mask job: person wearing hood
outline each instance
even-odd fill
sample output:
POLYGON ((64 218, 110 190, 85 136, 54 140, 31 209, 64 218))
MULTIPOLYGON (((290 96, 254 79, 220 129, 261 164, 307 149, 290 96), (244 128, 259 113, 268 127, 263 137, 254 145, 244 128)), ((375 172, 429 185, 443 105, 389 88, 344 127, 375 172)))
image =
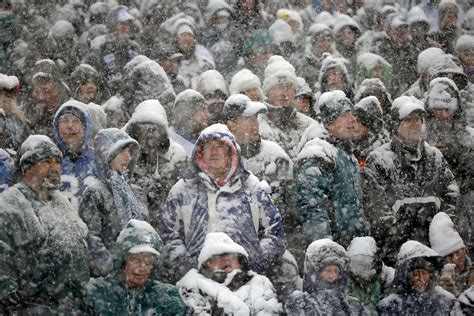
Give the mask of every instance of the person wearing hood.
POLYGON ((357 121, 356 123, 354 139, 354 156, 358 159, 360 168, 363 169, 365 165, 366 159, 370 152, 388 142, 390 138, 388 131, 384 128, 383 112, 377 97, 373 96, 369 96, 360 100, 354 107, 353 113, 357 121))
POLYGON ((316 101, 321 94, 330 91, 338 90, 342 90, 345 94, 348 99, 352 100, 354 96, 354 92, 352 86, 352 79, 348 72, 346 67, 349 63, 346 59, 342 58, 335 58, 329 55, 322 60, 321 67, 319 74, 318 81, 315 85, 315 88, 318 92, 315 97, 316 101))
POLYGON ((148 315, 152 314, 161 315, 187 315, 187 309, 181 298, 177 288, 173 285, 160 282, 157 276, 160 262, 162 258, 163 244, 159 235, 147 222, 131 219, 120 233, 117 239, 114 251, 114 270, 107 277, 93 278, 87 283, 87 303, 93 315, 148 315))
POLYGON ((79 206, 79 214, 89 228, 88 242, 90 249, 90 265, 92 276, 106 275, 110 270, 110 252, 120 231, 124 228, 130 219, 148 220, 148 211, 146 205, 138 194, 136 190, 130 183, 129 177, 132 173, 139 154, 139 144, 125 132, 115 128, 99 130, 94 140, 94 152, 98 178, 93 178, 88 181, 82 200, 79 206))
POLYGON ((243 94, 249 97, 252 101, 257 102, 262 102, 265 98, 262 91, 261 86, 261 82, 259 77, 249 70, 244 68, 236 73, 232 78, 229 87, 229 91, 230 95, 239 94, 243 94))
POLYGON ((377 309, 379 315, 397 315, 401 314, 424 315, 449 315, 458 310, 454 297, 448 295, 440 288, 436 286, 437 281, 442 268, 442 257, 435 251, 417 241, 411 240, 407 240, 401 247, 397 257, 396 269, 394 283, 395 292, 386 297, 378 304, 377 309))
POLYGON ((285 248, 283 224, 281 216, 264 187, 254 175, 244 168, 239 147, 226 125, 215 124, 202 131, 194 148, 189 171, 170 191, 160 223, 160 231, 165 243, 170 276, 174 278, 179 278, 192 267, 196 267, 198 256, 203 244, 206 233, 215 232, 225 232, 249 253, 249 267, 257 273, 264 273, 281 257, 285 248))
POLYGON ((385 60, 382 56, 376 54, 370 53, 361 53, 357 58, 357 72, 355 82, 355 86, 360 86, 363 81, 367 79, 371 79, 376 78, 381 80, 386 90, 391 94, 392 86, 392 65, 385 60))
POLYGON ((417 56, 423 51, 431 47, 437 47, 441 48, 441 45, 431 39, 429 33, 430 25, 428 19, 426 15, 420 7, 416 6, 411 8, 407 15, 407 23, 409 27, 409 40, 413 47, 416 51, 414 55, 417 56))
POLYGON ((223 75, 216 70, 209 70, 199 75, 197 86, 197 91, 202 94, 205 99, 208 106, 209 117, 208 120, 208 126, 216 123, 224 123, 220 117, 225 100, 228 98, 229 94, 225 79, 224 79, 223 75))
POLYGON ((296 39, 293 33, 292 29, 288 23, 281 19, 277 19, 268 29, 271 34, 275 40, 275 42, 278 46, 280 55, 289 60, 290 60, 292 56, 296 51, 296 39))
POLYGON ((78 38, 74 26, 69 21, 63 20, 57 20, 51 27, 49 31, 49 36, 53 39, 54 51, 54 60, 56 60, 61 67, 62 73, 68 74, 79 64, 80 56, 80 51, 78 42, 78 38))
POLYGON ((107 18, 107 28, 109 32, 105 37, 104 43, 94 52, 94 56, 90 56, 91 63, 105 79, 112 94, 117 93, 120 89, 121 82, 124 76, 123 69, 126 63, 127 63, 140 53, 140 45, 132 40, 131 37, 134 17, 130 14, 128 7, 121 5, 109 10, 107 18))
POLYGON ((2 111, 0 122, 1 135, 0 140, 0 148, 18 151, 22 143, 29 133, 28 122, 23 111, 19 106, 17 102, 20 87, 18 79, 16 76, 9 76, 4 74, 0 74, 0 111, 2 111))
POLYGON ((468 256, 466 247, 461 237, 455 228, 451 219, 445 212, 440 212, 433 217, 429 229, 430 244, 431 248, 444 258, 445 265, 439 283, 444 289, 450 292, 457 297, 470 287, 474 285, 474 269, 468 256))
POLYGON ((178 75, 178 68, 180 60, 183 56, 173 45, 167 44, 162 44, 154 50, 147 55, 151 58, 156 60, 163 69, 167 75, 170 82, 173 87, 175 94, 178 94, 185 90, 186 88, 184 81, 182 77, 178 75))
POLYGON ((199 255, 197 267, 191 270, 176 284, 185 303, 191 310, 191 314, 208 315, 264 315, 279 315, 282 311, 282 307, 278 300, 272 284, 268 278, 253 271, 249 266, 249 255, 243 247, 232 240, 227 233, 220 232, 210 232, 206 236, 202 249, 199 255))
POLYGON ((79 64, 70 75, 70 85, 73 95, 75 99, 86 104, 89 103, 103 104, 110 96, 109 92, 104 81, 103 82, 102 76, 98 73, 96 69, 90 65, 86 64, 79 64))
POLYGON ((258 29, 253 31, 249 37, 245 41, 242 50, 242 55, 244 62, 244 68, 248 69, 254 73, 259 79, 263 81, 265 68, 269 59, 275 54, 276 49, 276 45, 275 40, 273 36, 268 30, 264 29, 258 29))
POLYGON ((89 278, 89 271, 87 263, 88 250, 86 242, 88 228, 66 198, 59 193, 62 153, 46 135, 31 135, 23 143, 20 149, 19 165, 22 175, 20 182, 9 188, 0 195, 0 287, 0 314, 6 315, 15 314, 33 315, 63 313, 80 313, 83 301, 83 289, 89 278))
POLYGON ((69 99, 69 89, 61 80, 58 67, 55 62, 49 59, 44 59, 36 62, 32 73, 30 84, 31 89, 26 102, 23 107, 26 117, 30 124, 31 133, 46 135, 53 138, 52 123, 53 119, 56 112, 63 103, 69 99))
POLYGON ((131 118, 126 125, 124 129, 131 137, 137 141, 141 149, 133 175, 132 181, 140 190, 142 195, 146 197, 147 202, 150 215, 150 223, 153 227, 157 228, 159 224, 159 218, 168 193, 173 185, 179 180, 179 173, 185 166, 188 158, 183 147, 174 141, 170 139, 167 116, 165 111, 158 100, 147 100, 137 106, 131 118))
POLYGON ((378 304, 382 298, 384 286, 387 282, 386 277, 383 272, 383 263, 381 259, 380 250, 377 246, 375 240, 371 237, 365 236, 363 237, 357 237, 353 239, 347 249, 349 259, 348 266, 348 283, 346 291, 347 294, 356 298, 373 314, 376 314, 376 309, 378 304))
POLYGON ((345 249, 337 243, 329 239, 320 239, 311 243, 307 249, 305 259, 305 267, 303 279, 303 291, 295 291, 290 297, 285 306, 285 310, 288 315, 369 315, 368 310, 355 298, 346 294, 347 278, 348 255, 345 249))
POLYGON ((370 79, 366 79, 360 84, 357 92, 354 98, 354 103, 358 104, 357 103, 363 99, 370 96, 375 96, 379 102, 383 115, 383 122, 390 122, 390 113, 392 105, 392 99, 390 94, 387 90, 383 82, 378 78, 372 78, 370 79))
POLYGON ((313 119, 297 111, 295 107, 295 98, 297 83, 295 68, 281 56, 274 56, 269 59, 265 72, 265 78, 263 84, 263 91, 267 98, 267 104, 268 112, 259 116, 261 134, 262 138, 273 141, 283 148, 292 159, 296 157, 297 153, 297 145, 301 138, 302 134, 306 128, 313 124, 318 124, 313 119))
POLYGON ((440 44, 444 52, 448 54, 454 54, 456 42, 460 34, 458 27, 458 21, 459 9, 458 5, 455 0, 441 0, 439 4, 439 30, 431 34, 432 39, 436 42, 440 44))
POLYGON ((353 105, 340 89, 320 95, 319 103, 321 114, 321 120, 329 135, 326 139, 316 138, 307 142, 296 157, 294 169, 294 183, 296 230, 301 229, 297 257, 302 261, 301 253, 312 241, 322 238, 331 238, 346 247, 355 236, 366 236, 369 232, 369 226, 365 218, 362 206, 362 193, 360 189, 360 172, 358 164, 350 148, 351 140, 353 139, 356 120, 353 114, 353 105))
POLYGON ((178 50, 183 56, 179 63, 178 70, 178 74, 184 81, 186 88, 191 89, 196 89, 198 77, 201 73, 215 68, 215 64, 212 55, 206 49, 206 54, 209 54, 208 58, 198 52, 197 47, 198 45, 195 34, 194 24, 187 19, 181 18, 174 23, 175 39, 175 45, 178 50))
POLYGON ((90 139, 92 131, 92 120, 88 109, 86 105, 78 101, 70 100, 63 104, 56 113, 53 122, 53 132, 58 147, 61 151, 63 155, 62 163, 61 186, 61 191, 69 200, 73 206, 77 209, 84 192, 86 178, 90 176, 97 176, 93 150, 90 145, 90 139))
POLYGON ((297 87, 295 96, 296 106, 297 110, 302 113, 316 120, 317 116, 314 106, 315 102, 313 92, 312 90, 306 82, 304 78, 300 77, 297 77, 297 87))
POLYGON ((417 72, 419 76, 417 80, 411 85, 409 89, 405 91, 402 95, 413 96, 420 100, 423 99, 428 89, 430 80, 429 77, 429 69, 431 65, 435 63, 445 54, 440 48, 436 47, 431 47, 422 51, 418 54, 417 61, 417 72))
POLYGON ((291 59, 291 63, 294 64, 298 74, 303 76, 310 87, 314 87, 318 80, 318 76, 326 53, 330 54, 334 57, 340 57, 339 53, 333 48, 333 44, 334 40, 332 31, 326 24, 317 23, 312 25, 308 31, 308 38, 305 49, 304 54, 300 55, 296 55, 291 59))
POLYGON ((391 89, 391 95, 395 97, 400 95, 409 88, 412 83, 416 81, 416 72, 414 71, 416 64, 416 51, 408 39, 408 24, 404 21, 402 16, 394 15, 386 26, 386 35, 377 46, 376 53, 380 55, 392 65, 393 75, 393 83, 391 89))
POLYGON ((363 176, 364 207, 372 228, 372 234, 383 251, 383 260, 390 265, 394 263, 397 250, 404 241, 412 239, 428 242, 428 227, 433 216, 440 211, 444 211, 457 219, 458 212, 455 207, 459 196, 459 188, 451 171, 448 164, 439 150, 425 142, 423 135, 425 111, 422 102, 413 97, 402 96, 394 100, 392 108, 390 125, 391 141, 372 151, 367 158, 363 176))
POLYGON ((468 78, 468 79, 472 86, 474 83, 474 57, 473 59, 474 53, 474 33, 472 34, 467 34, 460 36, 456 43, 456 55, 459 59, 459 60, 464 72, 468 78))
POLYGON ((356 44, 361 35, 360 25, 350 17, 345 15, 340 15, 335 25, 333 30, 335 41, 335 46, 337 50, 348 62, 349 73, 351 78, 355 78, 356 74, 357 57, 358 53, 358 48, 356 44))
POLYGON ((196 142, 200 133, 208 126, 209 113, 208 109, 208 105, 205 98, 198 92, 192 89, 188 89, 180 93, 176 98, 172 113, 172 126, 170 130, 170 139, 181 145, 185 150, 187 155, 191 156, 196 142))

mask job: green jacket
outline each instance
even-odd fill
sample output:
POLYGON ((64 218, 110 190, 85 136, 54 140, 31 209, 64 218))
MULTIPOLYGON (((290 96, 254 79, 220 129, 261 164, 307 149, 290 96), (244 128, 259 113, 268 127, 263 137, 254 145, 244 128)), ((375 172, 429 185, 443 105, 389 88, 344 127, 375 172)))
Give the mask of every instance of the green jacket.
POLYGON ((351 277, 348 278, 348 285, 346 291, 347 294, 354 297, 358 299, 362 305, 363 305, 371 311, 376 312, 376 308, 381 299, 381 280, 379 276, 375 276, 369 283, 364 283, 362 284, 357 282, 351 277))

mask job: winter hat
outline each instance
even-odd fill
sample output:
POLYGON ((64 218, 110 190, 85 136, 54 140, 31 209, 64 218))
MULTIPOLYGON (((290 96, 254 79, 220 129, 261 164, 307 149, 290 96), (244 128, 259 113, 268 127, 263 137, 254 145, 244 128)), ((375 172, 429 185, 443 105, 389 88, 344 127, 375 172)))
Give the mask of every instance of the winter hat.
POLYGON ((417 61, 417 68, 418 74, 428 73, 429 69, 433 63, 435 63, 438 59, 441 56, 445 54, 443 50, 439 48, 435 47, 431 47, 429 48, 424 50, 418 54, 417 61))
POLYGON ((179 19, 175 22, 173 27, 175 31, 175 34, 178 36, 185 33, 189 33, 194 35, 194 25, 190 20, 185 18, 180 18, 182 19, 179 19))
POLYGON ((440 256, 436 251, 417 241, 409 240, 402 244, 397 255, 397 263, 401 263, 414 258, 423 257, 438 257, 440 256))
POLYGON ((401 122, 413 113, 415 112, 419 113, 423 115, 425 112, 423 103, 414 96, 400 96, 393 101, 391 110, 390 133, 395 134, 401 122))
POLYGON ((371 237, 367 236, 365 237, 355 237, 351 242, 347 250, 349 258, 349 270, 352 274, 363 278, 367 280, 377 273, 377 268, 381 268, 381 264, 377 257, 379 250, 374 239, 371 237), (379 267, 376 266, 377 263, 379 267))
POLYGON ((272 35, 268 30, 264 29, 257 29, 246 39, 244 43, 242 52, 244 57, 247 57, 256 49, 263 46, 269 46, 274 47, 272 46, 276 43, 272 35))
POLYGON ((454 0, 441 0, 438 6, 439 14, 439 16, 440 20, 443 16, 445 14, 449 12, 455 13, 458 14, 459 12, 459 10, 457 2, 454 0))
POLYGON ((461 67, 457 64, 453 56, 449 54, 444 54, 437 59, 430 67, 428 71, 430 80, 439 77, 447 77, 452 78, 459 90, 463 90, 467 86, 468 82, 467 76, 463 71, 461 67))
POLYGON ((145 124, 150 123, 159 125, 168 128, 168 124, 167 115, 165 110, 159 101, 155 99, 152 99, 141 102, 136 108, 125 128, 127 131, 127 127, 132 124, 145 124))
POLYGON ((87 109, 87 107, 84 103, 74 100, 70 100, 61 105, 61 106, 57 111, 54 119, 52 121, 57 122, 62 116, 67 115, 72 115, 79 119, 83 126, 86 126, 86 118, 84 112, 84 110, 88 110, 87 109), (80 108, 85 109, 81 110, 80 108))
POLYGON ((139 153, 139 145, 137 141, 132 138, 124 131, 120 129, 114 128, 100 129, 94 140, 94 149, 95 159, 98 164, 104 164, 103 168, 108 168, 108 164, 123 150, 126 148, 131 148, 133 158, 131 164, 133 165, 139 153))
POLYGON ((183 126, 185 122, 191 119, 195 114, 203 109, 207 104, 205 98, 198 92, 194 90, 190 89, 186 89, 177 95, 174 103, 173 110, 173 120, 174 126, 183 126))
POLYGON ((321 119, 324 126, 327 126, 334 122, 338 117, 345 113, 353 110, 353 105, 349 99, 348 99, 343 91, 339 90, 333 90, 335 91, 326 92, 322 94, 318 100, 318 107, 319 105, 321 119))
POLYGON ((196 90, 204 96, 206 97, 206 101, 210 104, 219 101, 224 101, 228 96, 228 91, 225 80, 222 74, 216 70, 212 69, 204 72, 199 75, 197 83, 196 90), (215 98, 220 96, 225 98, 217 100, 215 98), (214 99, 209 99, 210 96, 214 99))
POLYGON ((304 26, 303 23, 301 16, 297 11, 286 9, 279 9, 276 14, 277 18, 287 22, 292 21, 294 21, 298 23, 300 27, 299 26, 299 30, 302 30, 304 26))
POLYGON ((120 233, 116 242, 118 246, 128 254, 134 254, 146 252, 151 253, 159 257, 163 248, 163 243, 159 235, 153 227, 148 223, 144 221, 133 219, 131 219, 126 226, 120 233))
POLYGON ((198 257, 198 270, 212 257, 217 255, 230 254, 238 254, 248 260, 249 256, 247 252, 243 247, 232 240, 226 233, 222 232, 213 232, 207 234, 202 248, 200 253, 198 257))
POLYGON ((441 78, 436 78, 431 81, 430 84, 426 99, 426 104, 428 109, 447 109, 456 111, 460 108, 459 99, 460 101, 459 91, 456 86, 454 82, 450 79, 445 77, 439 77, 441 78))
POLYGON ((317 38, 322 37, 328 36, 332 38, 333 34, 330 28, 325 24, 319 23, 315 23, 310 27, 308 31, 308 36, 312 39, 310 40, 315 41, 317 38))
POLYGON ((384 104, 390 108, 392 101, 390 93, 387 90, 383 82, 378 78, 372 78, 368 79, 365 79, 360 85, 356 94, 354 98, 354 102, 358 102, 362 99, 368 96, 374 95, 377 93, 381 93, 384 100, 384 104))
POLYGON ((70 22, 63 20, 59 20, 51 27, 50 32, 51 36, 56 40, 60 40, 60 39, 73 37, 75 35, 75 31, 74 27, 70 22))
POLYGON ((403 16, 399 15, 395 15, 391 16, 390 20, 385 26, 386 32, 390 31, 391 29, 403 27, 407 27, 408 25, 403 16))
POLYGON ((249 117, 253 116, 257 114, 266 112, 267 108, 263 103, 259 102, 254 102, 249 99, 246 95, 240 94, 236 94, 229 97, 224 104, 222 111, 222 116, 227 120, 235 121, 239 116, 245 117, 249 117))
POLYGON ((283 57, 278 55, 273 55, 275 56, 270 57, 267 63, 264 73, 263 91, 265 95, 267 94, 270 89, 278 85, 283 84, 289 84, 296 88, 296 72, 294 67, 287 61, 283 57))
POLYGON ((273 37, 276 44, 280 45, 283 43, 288 42, 295 43, 295 36, 292 31, 291 27, 288 24, 288 23, 280 19, 277 19, 268 29, 270 33, 273 37))
POLYGON ((218 16, 225 16, 230 17, 233 11, 232 7, 224 0, 209 0, 205 11, 204 16, 207 21, 211 20, 213 17, 218 16))
POLYGON ((243 93, 245 90, 256 89, 260 90, 262 99, 263 99, 263 92, 261 89, 261 84, 260 80, 257 75, 256 75, 251 71, 247 69, 242 69, 235 74, 232 78, 229 87, 229 91, 231 95, 241 93, 243 93))
POLYGON ((456 230, 452 221, 448 214, 442 212, 438 212, 433 218, 430 224, 429 229, 429 236, 431 248, 444 257, 455 251, 460 249, 465 248, 465 244, 459 234, 456 230))
POLYGON ((19 90, 19 81, 17 77, 15 76, 10 76, 3 74, 0 73, 0 90, 11 90, 16 89, 14 90, 19 90))
POLYGON ((358 121, 376 133, 378 133, 382 129, 384 124, 383 117, 383 112, 378 99, 374 96, 369 96, 362 99, 354 106, 353 113, 357 120, 358 121))
POLYGON ((337 36, 345 27, 348 27, 352 29, 357 35, 357 37, 360 36, 361 32, 359 24, 352 18, 349 16, 344 14, 340 14, 338 17, 333 29, 333 34, 337 36))
POLYGON ((306 83, 305 79, 301 77, 297 77, 297 85, 295 97, 300 97, 305 96, 311 98, 313 97, 313 93, 311 89, 307 83, 306 83))
POLYGON ((23 172, 27 170, 30 167, 41 161, 51 157, 56 157, 62 160, 62 156, 61 152, 56 145, 52 142, 50 138, 44 135, 30 135, 22 144, 20 150, 20 165, 23 172))
POLYGON ((456 46, 456 51, 457 55, 474 50, 474 36, 470 34, 465 34, 461 36, 457 39, 456 46))
POLYGON ((342 78, 344 89, 349 85, 348 71, 346 65, 350 63, 344 58, 338 58, 328 54, 324 59, 321 64, 321 68, 319 73, 318 80, 319 85, 322 91, 327 91, 327 77, 328 73, 332 68, 338 71, 342 78))
POLYGON ((407 14, 407 24, 411 26, 417 23, 423 24, 425 27, 426 31, 428 31, 430 26, 428 18, 422 8, 418 6, 413 6, 407 14))
MULTIPOLYGON (((346 250, 342 246, 335 242, 329 239, 320 239, 311 243, 308 247, 306 251, 306 262, 312 263, 316 269, 320 271, 329 265, 333 264, 338 266, 341 270, 341 272, 346 270, 346 267, 349 259, 346 250)), ((305 270, 307 269, 305 266, 305 270)))

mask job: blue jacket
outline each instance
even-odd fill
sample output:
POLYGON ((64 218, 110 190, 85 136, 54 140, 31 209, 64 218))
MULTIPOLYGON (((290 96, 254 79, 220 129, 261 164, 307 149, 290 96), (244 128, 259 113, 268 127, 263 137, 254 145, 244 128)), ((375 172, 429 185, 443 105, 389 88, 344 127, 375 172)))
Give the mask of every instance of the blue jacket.
POLYGON ((89 141, 93 130, 91 117, 85 105, 80 102, 71 100, 65 103, 60 107, 55 115, 53 122, 53 133, 57 143, 58 147, 63 153, 62 165, 61 188, 62 193, 67 196, 71 203, 76 209, 78 207, 85 188, 84 179, 89 176, 97 176, 96 167, 93 149, 89 145, 89 141), (71 155, 68 150, 68 146, 64 143, 59 135, 58 126, 58 121, 64 111, 70 110, 72 108, 77 109, 83 113, 85 120, 84 128, 85 130, 81 148, 81 154, 77 156, 71 155))
POLYGON ((250 269, 260 273, 264 272, 270 265, 282 255, 285 249, 284 234, 282 219, 280 214, 268 195, 261 186, 259 180, 242 166, 241 162, 240 151, 233 136, 226 127, 220 124, 216 124, 209 127, 202 132, 195 147, 192 158, 192 166, 189 175, 179 181, 170 191, 161 220, 160 233, 165 243, 165 247, 172 270, 178 269, 182 271, 172 271, 174 277, 182 277, 190 268, 197 267, 197 259, 203 245, 207 233, 212 231, 217 232, 225 232, 237 243, 244 247, 248 253, 250 269), (202 144, 213 139, 222 140, 230 149, 232 153, 232 166, 226 183, 220 187, 210 176, 201 171, 198 166, 201 155, 202 144))
POLYGON ((331 144, 324 140, 317 138, 307 143, 298 156, 295 163, 294 174, 295 209, 297 221, 302 228, 302 234, 308 244, 312 241, 323 238, 332 238, 346 248, 354 237, 368 235, 369 229, 361 204, 360 174, 357 161, 351 153, 343 149, 341 144, 331 144))

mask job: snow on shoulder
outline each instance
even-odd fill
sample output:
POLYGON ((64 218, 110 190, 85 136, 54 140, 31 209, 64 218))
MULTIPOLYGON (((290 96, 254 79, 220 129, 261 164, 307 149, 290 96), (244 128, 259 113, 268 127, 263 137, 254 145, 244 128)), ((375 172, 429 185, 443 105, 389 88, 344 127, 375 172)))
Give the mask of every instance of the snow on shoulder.
POLYGON ((297 156, 296 161, 301 162, 304 160, 314 158, 321 158, 325 161, 332 164, 335 162, 337 154, 337 149, 333 145, 326 141, 322 139, 318 138, 314 138, 306 143, 300 152, 297 156))

